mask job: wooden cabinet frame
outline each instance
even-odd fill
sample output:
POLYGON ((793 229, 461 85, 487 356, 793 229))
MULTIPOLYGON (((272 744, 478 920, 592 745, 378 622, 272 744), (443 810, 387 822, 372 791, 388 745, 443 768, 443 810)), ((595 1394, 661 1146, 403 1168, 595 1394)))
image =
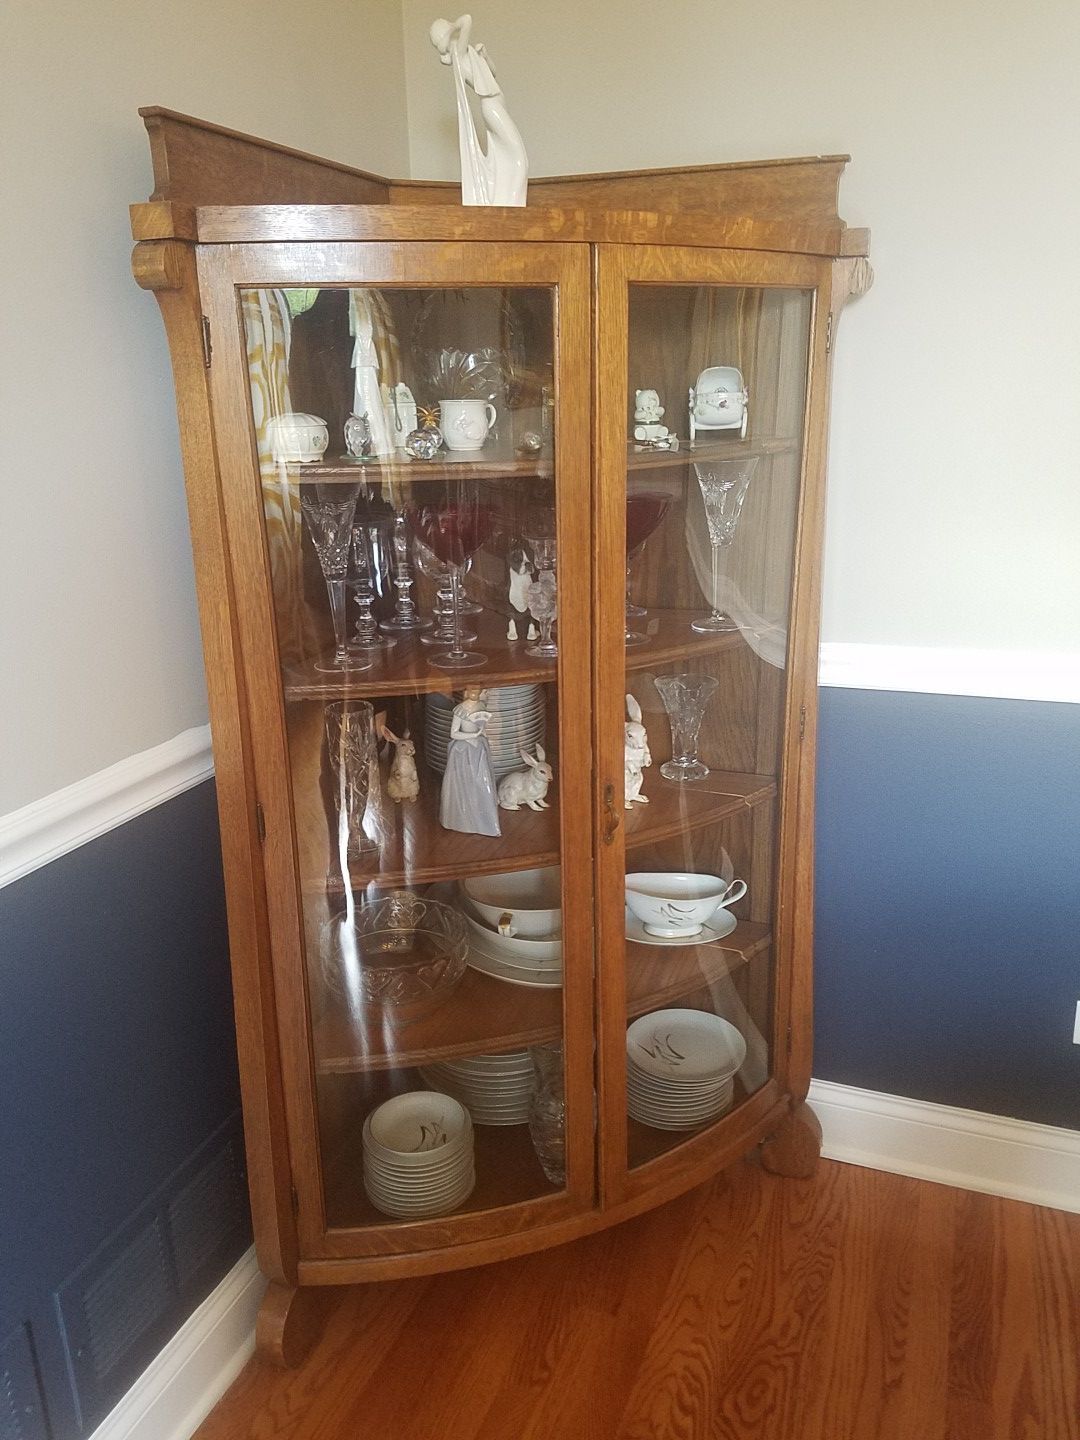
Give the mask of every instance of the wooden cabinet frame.
POLYGON ((524 210, 462 210, 453 187, 385 180, 157 109, 146 111, 158 183, 152 201, 132 208, 135 278, 159 297, 172 352, 211 706, 252 1199, 260 1264, 272 1282, 260 1326, 264 1349, 293 1360, 308 1338, 298 1288, 435 1272, 499 1259, 573 1238, 664 1202, 765 1141, 762 1161, 782 1173, 808 1173, 817 1157, 815 1123, 804 1105, 811 1065, 812 849, 816 675, 830 355, 839 307, 870 284, 866 231, 848 231, 834 211, 843 157, 539 181, 524 210), (346 1229, 328 1227, 317 1132, 310 1014, 302 975, 297 853, 284 707, 241 340, 238 289, 302 284, 327 287, 472 285, 553 287, 556 294, 558 537, 560 552, 561 831, 567 951, 596 958, 566 965, 563 1016, 568 1072, 568 1183, 564 1192, 456 1217, 346 1229), (628 1169, 624 1055, 627 1000, 623 934, 624 814, 622 810, 623 620, 608 581, 624 564, 628 286, 661 284, 794 287, 814 293, 779 788, 772 1067, 766 1084, 716 1124, 648 1163, 628 1169), (597 1125, 593 1126, 593 1034, 596 1038, 597 1125), (666 212, 643 208, 653 196, 662 198, 666 212))

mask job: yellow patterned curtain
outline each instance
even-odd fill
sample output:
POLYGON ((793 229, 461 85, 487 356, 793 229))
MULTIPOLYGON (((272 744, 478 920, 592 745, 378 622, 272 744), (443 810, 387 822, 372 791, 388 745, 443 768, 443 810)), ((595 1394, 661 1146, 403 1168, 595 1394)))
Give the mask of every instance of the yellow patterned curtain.
POLYGON ((284 292, 276 290, 247 290, 242 293, 242 310, 245 328, 252 406, 259 461, 281 663, 296 667, 313 647, 303 595, 301 549, 302 518, 298 487, 289 484, 287 467, 274 463, 266 430, 272 417, 291 411, 288 377, 291 320, 284 292))

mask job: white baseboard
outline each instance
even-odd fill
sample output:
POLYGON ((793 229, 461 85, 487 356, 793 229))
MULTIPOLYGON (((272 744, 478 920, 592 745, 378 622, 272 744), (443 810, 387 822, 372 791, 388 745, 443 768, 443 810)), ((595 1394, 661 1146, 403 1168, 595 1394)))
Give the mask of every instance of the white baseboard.
POLYGON ((831 1159, 1068 1211, 1080 1213, 1080 1132, 1053 1127, 815 1080, 808 1097, 823 1126, 823 1154, 831 1159))
POLYGON ((255 1317, 266 1286, 251 1248, 170 1341, 91 1436, 89 1440, 188 1440, 255 1351, 255 1317))
POLYGON ((130 757, 0 818, 0 887, 5 886, 210 777, 214 773, 208 725, 187 730, 167 742, 130 757))
POLYGON ((1080 651, 1064 652, 890 645, 825 642, 820 648, 819 683, 824 686, 1030 700, 1080 702, 1080 651))

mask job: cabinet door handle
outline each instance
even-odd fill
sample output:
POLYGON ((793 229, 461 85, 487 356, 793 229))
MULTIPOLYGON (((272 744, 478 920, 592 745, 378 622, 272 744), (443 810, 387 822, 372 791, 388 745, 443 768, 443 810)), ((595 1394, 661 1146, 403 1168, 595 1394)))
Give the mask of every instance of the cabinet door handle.
POLYGON ((604 787, 603 796, 604 804, 607 814, 607 818, 603 840, 604 844, 612 844, 621 819, 621 813, 615 804, 615 786, 609 782, 604 787))

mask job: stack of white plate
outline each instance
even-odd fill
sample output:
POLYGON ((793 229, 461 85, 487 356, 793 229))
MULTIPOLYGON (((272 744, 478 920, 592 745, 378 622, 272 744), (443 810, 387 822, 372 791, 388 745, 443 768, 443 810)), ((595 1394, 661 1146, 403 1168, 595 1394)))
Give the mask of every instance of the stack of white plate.
POLYGON ((426 1083, 453 1096, 467 1108, 475 1124, 497 1126, 516 1125, 527 1121, 534 1088, 534 1072, 528 1049, 501 1054, 470 1056, 451 1061, 434 1063, 422 1068, 420 1072, 426 1083))
POLYGON ((469 932, 469 949, 465 964, 478 971, 512 983, 541 988, 556 988, 562 985, 562 935, 543 938, 504 935, 486 925, 463 894, 462 909, 469 932))
MULTIPOLYGON (((546 695, 544 686, 531 683, 487 688, 485 703, 493 713, 485 731, 490 750, 494 777, 498 780, 511 771, 524 768, 520 753, 521 748, 533 752, 537 743, 544 745, 546 726, 546 695)), ((450 728, 456 698, 434 692, 425 698, 425 756, 427 765, 441 774, 445 769, 450 728)))
POLYGON ((652 1127, 667 1130, 690 1130, 706 1125, 728 1110, 733 1102, 734 1077, 746 1058, 746 1043, 737 1028, 715 1014, 689 1009, 673 1008, 653 1012, 637 1019, 627 1029, 628 1111, 632 1118, 652 1127))
POLYGON ((452 1096, 434 1091, 414 1091, 393 1097, 372 1111, 365 1120, 363 1131, 363 1172, 365 1193, 377 1210, 394 1218, 409 1219, 442 1215, 461 1206, 475 1186, 473 1127, 468 1110, 452 1096))

